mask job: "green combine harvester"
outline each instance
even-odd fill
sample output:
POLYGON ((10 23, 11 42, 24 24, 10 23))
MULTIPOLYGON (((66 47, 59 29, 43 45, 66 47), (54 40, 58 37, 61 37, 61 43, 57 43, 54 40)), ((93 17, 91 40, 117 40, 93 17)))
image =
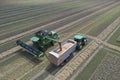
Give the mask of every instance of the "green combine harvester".
POLYGON ((17 45, 19 45, 30 53, 34 56, 37 57, 41 57, 45 55, 46 54, 44 54, 48 47, 49 49, 50 46, 54 46, 54 43, 58 42, 59 44, 60 42, 58 39, 58 34, 56 32, 52 31, 45 30, 41 30, 41 31, 36 32, 34 37, 31 38, 31 40, 33 44, 34 45, 30 46, 20 40, 18 40, 16 41, 17 45))

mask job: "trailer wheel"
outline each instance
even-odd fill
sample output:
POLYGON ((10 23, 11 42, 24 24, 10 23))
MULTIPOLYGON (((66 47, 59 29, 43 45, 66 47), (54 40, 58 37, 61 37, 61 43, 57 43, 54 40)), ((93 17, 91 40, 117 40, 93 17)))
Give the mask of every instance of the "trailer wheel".
POLYGON ((62 68, 64 66, 66 62, 64 60, 60 65, 62 68))

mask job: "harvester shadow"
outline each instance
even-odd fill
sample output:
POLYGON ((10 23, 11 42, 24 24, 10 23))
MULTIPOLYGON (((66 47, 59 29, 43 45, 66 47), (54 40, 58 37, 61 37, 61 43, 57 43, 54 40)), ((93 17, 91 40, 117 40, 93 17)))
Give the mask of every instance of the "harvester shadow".
POLYGON ((56 66, 50 63, 46 68, 45 70, 50 74, 54 76, 57 72, 59 72, 70 60, 71 62, 71 60, 74 56, 74 54, 72 54, 67 60, 67 61, 62 64, 64 65, 56 66))
POLYGON ((43 61, 41 60, 36 58, 27 52, 25 51, 21 51, 23 52, 19 55, 23 57, 21 58, 23 58, 35 65, 37 65, 41 63, 43 61))

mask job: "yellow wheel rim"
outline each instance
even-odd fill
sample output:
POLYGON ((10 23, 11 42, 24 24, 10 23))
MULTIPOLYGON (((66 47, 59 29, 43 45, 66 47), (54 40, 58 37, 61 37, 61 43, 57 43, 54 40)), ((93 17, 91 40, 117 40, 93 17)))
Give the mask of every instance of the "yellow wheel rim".
POLYGON ((82 46, 80 46, 80 49, 82 49, 82 46))

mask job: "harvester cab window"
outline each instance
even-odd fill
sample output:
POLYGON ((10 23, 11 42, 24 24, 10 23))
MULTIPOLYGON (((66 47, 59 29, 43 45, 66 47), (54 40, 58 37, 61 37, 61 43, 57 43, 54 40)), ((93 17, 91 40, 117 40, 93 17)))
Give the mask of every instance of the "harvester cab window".
POLYGON ((52 36, 52 33, 50 32, 47 34, 50 36, 52 36))

